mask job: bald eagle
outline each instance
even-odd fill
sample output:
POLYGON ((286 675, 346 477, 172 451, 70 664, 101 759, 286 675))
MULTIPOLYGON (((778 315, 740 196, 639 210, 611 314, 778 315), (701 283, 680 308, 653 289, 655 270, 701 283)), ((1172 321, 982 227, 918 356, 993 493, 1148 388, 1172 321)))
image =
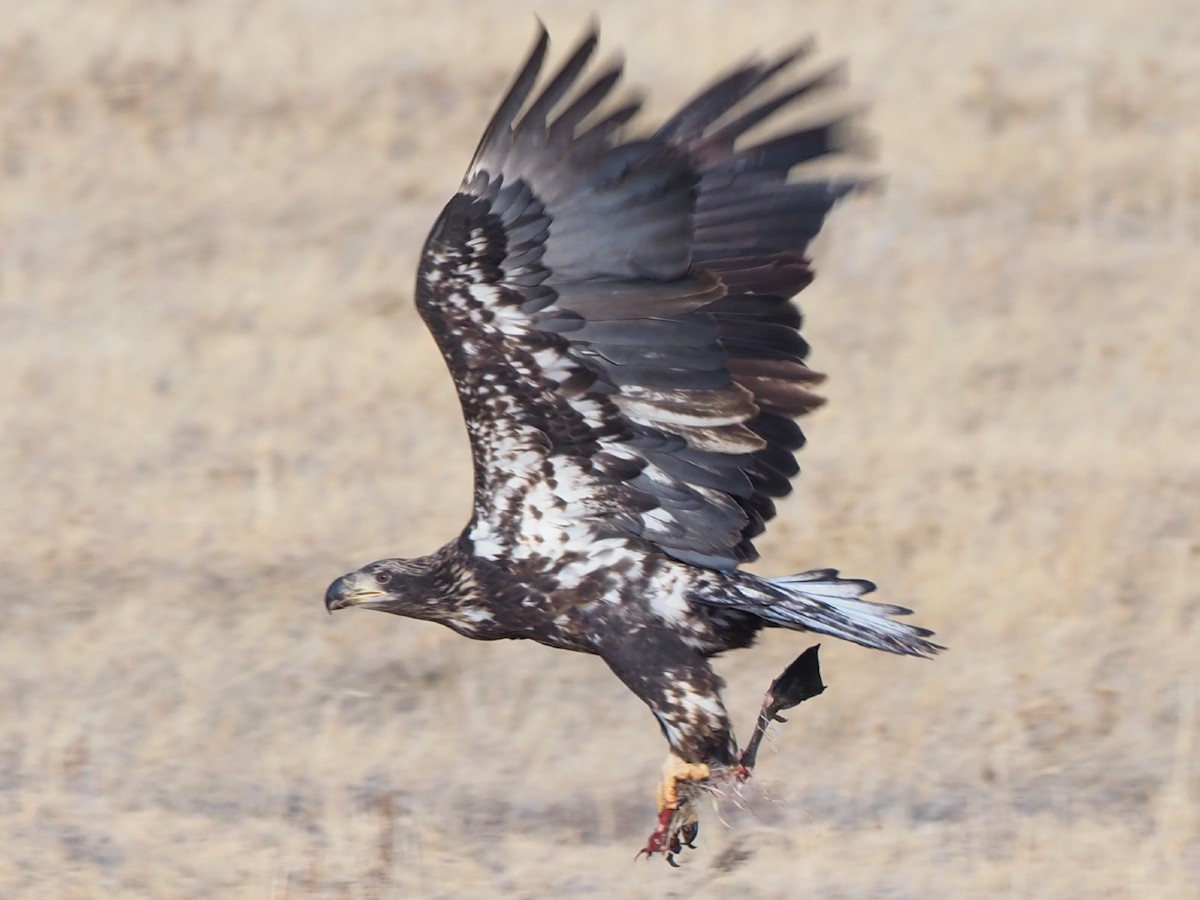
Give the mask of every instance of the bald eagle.
POLYGON ((814 632, 901 654, 932 655, 931 632, 893 619, 909 610, 863 599, 875 585, 823 568, 785 577, 763 578, 739 568, 757 557, 754 544, 799 469, 794 456, 805 440, 795 420, 821 403, 810 389, 823 377, 806 366, 800 313, 791 299, 814 278, 806 250, 834 204, 864 181, 811 166, 844 153, 845 115, 833 114, 755 143, 745 134, 830 84, 829 70, 770 89, 808 49, 768 62, 749 62, 707 87, 653 132, 628 133, 640 103, 613 99, 621 64, 585 76, 598 37, 593 29, 535 94, 549 39, 542 28, 533 49, 488 125, 462 183, 434 224, 420 259, 415 301, 453 376, 470 438, 474 465, 474 514, 462 534, 428 557, 378 560, 331 583, 325 598, 327 610, 361 607, 440 623, 471 639, 531 639, 550 647, 595 654, 652 710, 671 749, 658 795, 659 819, 644 852, 671 855, 696 832, 691 799, 705 784, 748 775, 709 658, 751 644, 764 626, 814 632))

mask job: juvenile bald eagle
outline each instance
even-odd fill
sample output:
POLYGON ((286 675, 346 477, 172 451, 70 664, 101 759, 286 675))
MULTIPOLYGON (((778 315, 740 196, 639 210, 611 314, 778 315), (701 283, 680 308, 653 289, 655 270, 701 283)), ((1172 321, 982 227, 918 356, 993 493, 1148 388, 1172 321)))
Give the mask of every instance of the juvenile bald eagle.
POLYGON ((780 578, 762 578, 738 568, 757 557, 753 544, 798 470, 794 455, 805 439, 794 420, 822 402, 809 389, 823 377, 806 367, 800 312, 790 300, 814 278, 805 252, 832 206, 861 180, 811 172, 811 163, 841 154, 844 119, 836 114, 759 142, 743 140, 747 132, 829 84, 828 73, 802 78, 772 92, 766 87, 807 51, 742 66, 704 90, 656 130, 633 138, 625 130, 640 104, 611 100, 621 65, 584 77, 598 37, 591 32, 534 96, 549 41, 544 30, 488 126, 460 187, 434 224, 419 265, 415 301, 454 378, 470 438, 475 472, 473 517, 461 535, 427 557, 379 560, 333 582, 324 598, 329 611, 354 606, 439 622, 473 639, 527 638, 552 647, 596 654, 654 713, 671 748, 659 798, 659 824, 645 851, 670 853, 694 828, 687 797, 711 779, 745 774, 710 656, 750 645, 763 626, 817 632, 900 654, 927 655, 939 649, 924 630, 892 619, 908 610, 862 599, 875 585, 824 568, 780 578))

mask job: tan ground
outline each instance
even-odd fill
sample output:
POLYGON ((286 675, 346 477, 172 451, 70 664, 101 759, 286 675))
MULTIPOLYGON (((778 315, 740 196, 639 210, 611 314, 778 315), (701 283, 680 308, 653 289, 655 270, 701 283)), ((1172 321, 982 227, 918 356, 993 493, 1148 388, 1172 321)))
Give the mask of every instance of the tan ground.
MULTIPOLYGON (((632 860, 653 823, 653 786, 665 750, 651 717, 595 660, 518 644, 473 644, 436 627, 363 612, 326 619, 319 600, 329 579, 378 556, 427 552, 463 525, 469 502, 469 459, 449 380, 409 301, 414 262, 427 226, 459 178, 489 108, 534 31, 524 5, 161 2, 7 3, 0 19, 0 473, 0 704, 0 897, 25 897, 912 897, 1180 897, 1200 895, 1200 355, 1200 24, 1192 0, 1136 4, 861 2, 679 4, 619 1, 603 14, 606 47, 626 49, 631 81, 653 86, 659 112, 732 60, 815 33, 830 56, 846 55, 879 137, 888 192, 843 207, 816 251, 822 278, 804 297, 816 366, 829 373, 831 405, 810 421, 805 475, 764 545, 764 572, 832 565, 881 582, 883 598, 913 605, 953 650, 930 664, 824 642, 827 694, 802 708, 763 756, 748 812, 727 801, 680 872, 632 860)), ((765 683, 810 639, 777 633, 724 661, 731 707, 746 732, 765 683)), ((542 4, 561 52, 597 3, 542 4)))

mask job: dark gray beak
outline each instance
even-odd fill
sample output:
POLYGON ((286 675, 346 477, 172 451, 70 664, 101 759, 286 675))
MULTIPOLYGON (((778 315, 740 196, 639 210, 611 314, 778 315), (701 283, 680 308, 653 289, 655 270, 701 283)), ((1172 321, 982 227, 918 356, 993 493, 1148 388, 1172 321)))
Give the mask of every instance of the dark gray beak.
POLYGON ((327 611, 331 613, 336 610, 356 606, 376 600, 386 594, 379 587, 372 577, 361 572, 354 572, 332 582, 325 594, 325 604, 327 611))
POLYGON ((325 595, 325 606, 330 615, 334 611, 350 605, 347 592, 344 578, 339 578, 331 583, 328 588, 325 595))

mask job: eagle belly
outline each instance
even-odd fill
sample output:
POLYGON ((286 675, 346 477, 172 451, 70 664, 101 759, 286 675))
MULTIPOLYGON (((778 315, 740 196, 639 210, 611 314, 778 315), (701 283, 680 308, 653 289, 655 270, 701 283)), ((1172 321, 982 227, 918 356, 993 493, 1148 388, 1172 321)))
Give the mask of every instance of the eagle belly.
POLYGON ((557 648, 603 655, 620 636, 643 629, 666 630, 703 657, 750 645, 764 623, 760 618, 742 610, 702 601, 708 592, 733 588, 713 575, 665 556, 647 542, 632 538, 597 537, 575 522, 572 528, 556 528, 547 515, 524 533, 519 552, 491 558, 488 554, 499 545, 478 525, 469 528, 462 545, 475 548, 474 567, 481 585, 493 585, 478 600, 491 606, 488 623, 505 627, 505 634, 471 634, 467 636, 527 638, 557 648))

